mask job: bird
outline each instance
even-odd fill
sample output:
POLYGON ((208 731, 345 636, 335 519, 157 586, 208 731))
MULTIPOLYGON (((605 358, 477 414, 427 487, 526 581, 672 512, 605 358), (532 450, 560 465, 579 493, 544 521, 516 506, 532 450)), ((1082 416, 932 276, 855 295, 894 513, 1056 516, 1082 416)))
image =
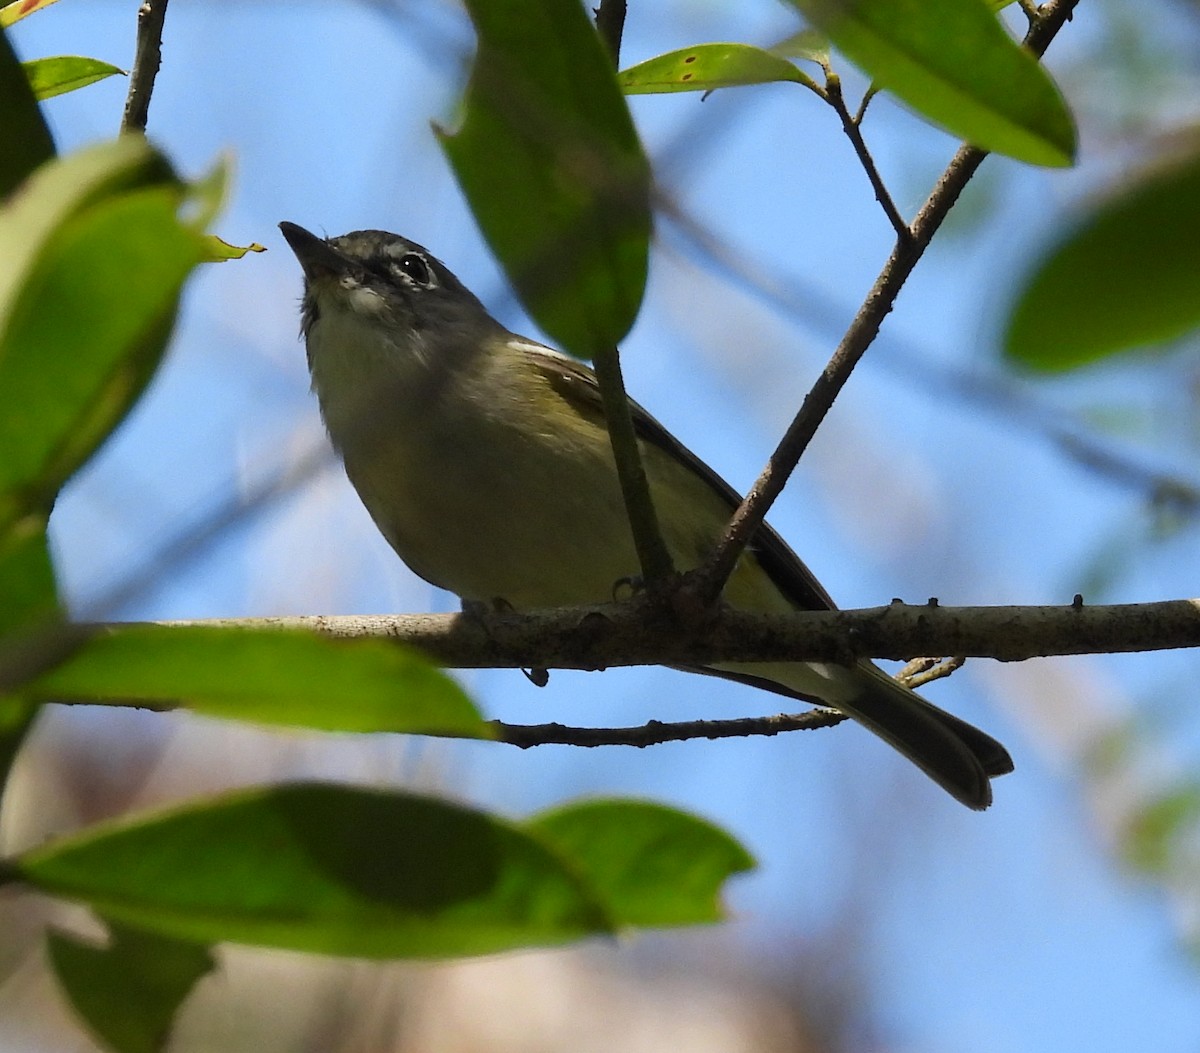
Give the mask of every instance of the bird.
MULTIPOLYGON (((468 611, 475 604, 523 610, 603 602, 612 599, 616 583, 636 579, 640 568, 614 462, 595 373, 584 363, 506 329, 447 267, 417 242, 377 229, 323 238, 290 221, 279 225, 304 274, 301 327, 312 383, 327 432, 351 482, 375 524, 404 563, 424 580, 458 595, 468 611)), ((991 779, 1014 769, 1008 750, 984 731, 937 707, 866 659, 849 664, 790 661, 715 664, 687 669, 744 683, 791 698, 840 711, 882 738, 964 805, 981 811, 992 802, 991 779)), ((629 406, 662 536, 678 570, 693 569, 709 557, 740 499, 736 491, 632 399, 629 406)), ((737 609, 762 612, 835 609, 829 594, 776 531, 761 524, 724 588, 723 600, 737 609)))

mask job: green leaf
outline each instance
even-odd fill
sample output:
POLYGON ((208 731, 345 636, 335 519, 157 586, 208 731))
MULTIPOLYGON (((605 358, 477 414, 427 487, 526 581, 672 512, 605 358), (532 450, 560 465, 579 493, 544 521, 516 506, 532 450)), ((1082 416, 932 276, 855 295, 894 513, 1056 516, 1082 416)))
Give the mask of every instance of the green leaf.
POLYGON ((1200 324, 1200 154, 1175 165, 1150 173, 1089 212, 1028 275, 1011 313, 1004 341, 1005 355, 1021 365, 1043 370, 1068 370, 1126 349, 1174 340, 1200 324))
POLYGON ((1062 166, 1072 164, 1077 144, 1073 120, 1056 86, 1032 54, 1013 41, 988 5, 978 0, 791 0, 813 24, 828 34, 836 46, 877 84, 938 125, 974 145, 1037 165, 1062 166))
POLYGON ((734 43, 711 43, 674 51, 655 57, 623 71, 618 76, 618 82, 626 94, 707 91, 734 86, 778 82, 793 82, 815 87, 814 81, 794 65, 777 54, 747 45, 734 43))
POLYGON ((208 949, 195 943, 158 935, 117 923, 110 923, 110 942, 101 948, 67 933, 52 930, 47 933, 49 959, 58 980, 78 1014, 101 1041, 119 1053, 158 1053, 166 1048, 175 1014, 196 983, 216 966, 208 949))
POLYGON ((725 917, 718 897, 722 887, 733 874, 754 868, 754 860, 739 843, 719 828, 692 815, 654 803, 620 800, 596 800, 558 808, 531 819, 528 826, 542 835, 586 874, 604 898, 618 924, 642 926, 668 926, 715 922, 725 917))
POLYGON ((580 3, 557 0, 466 0, 480 41, 466 95, 464 120, 457 134, 440 133, 442 144, 483 233, 535 322, 567 351, 590 358, 598 348, 614 347, 633 324, 644 292, 650 230, 649 169, 605 49, 580 3))
POLYGON ((811 28, 805 28, 793 34, 770 48, 770 52, 783 57, 811 61, 825 67, 829 65, 831 58, 831 43, 826 35, 811 28))
POLYGON ((1187 835, 1194 834, 1195 825, 1200 816, 1200 784, 1185 783, 1142 806, 1129 821, 1124 836, 1123 853, 1128 864, 1150 874, 1163 875, 1171 869, 1179 850, 1187 835))
POLYGON ((234 245, 215 235, 209 235, 207 242, 208 250, 207 259, 212 262, 222 262, 226 260, 241 259, 249 252, 261 253, 266 251, 266 247, 256 242, 246 246, 234 245))
POLYGON ((518 825, 467 808, 414 795, 318 784, 304 784, 243 791, 142 818, 101 825, 26 853, 10 865, 13 875, 52 895, 89 904, 104 915, 155 932, 206 943, 229 941, 362 957, 432 957, 491 953, 520 946, 549 945, 612 929, 612 923, 597 896, 569 865, 518 825))
POLYGON ((28 61, 22 64, 36 99, 43 100, 81 88, 115 75, 125 75, 120 68, 99 60, 80 56, 59 56, 28 61))
POLYGON ((411 650, 380 640, 330 640, 308 632, 205 627, 133 625, 103 630, 81 646, 60 665, 20 688, 29 698, 169 708, 181 706, 206 715, 255 722, 346 732, 401 732, 490 738, 489 729, 456 682, 411 650))
MULTIPOLYGON (((53 140, 21 64, 12 49, 5 33, 0 28, 0 202, 6 197, 37 167, 54 156, 55 150, 53 140)), ((3 242, 6 254, 13 250, 8 242, 3 242)), ((0 10, 0 20, 4 13, 5 9, 0 10)))
POLYGON ((0 215, 0 244, 16 247, 0 261, 0 529, 27 514, 46 512, 61 485, 121 420, 155 368, 171 330, 182 283, 207 250, 202 236, 177 217, 186 195, 164 160, 138 136, 125 136, 44 166, 0 215))

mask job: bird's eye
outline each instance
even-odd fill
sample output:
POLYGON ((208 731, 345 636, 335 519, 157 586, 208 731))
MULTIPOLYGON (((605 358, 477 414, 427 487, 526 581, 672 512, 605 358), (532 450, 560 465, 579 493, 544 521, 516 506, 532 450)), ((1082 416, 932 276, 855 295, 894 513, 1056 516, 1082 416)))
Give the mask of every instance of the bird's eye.
POLYGON ((418 286, 428 286, 432 284, 430 271, 428 265, 422 256, 413 253, 403 255, 396 265, 397 270, 418 286))

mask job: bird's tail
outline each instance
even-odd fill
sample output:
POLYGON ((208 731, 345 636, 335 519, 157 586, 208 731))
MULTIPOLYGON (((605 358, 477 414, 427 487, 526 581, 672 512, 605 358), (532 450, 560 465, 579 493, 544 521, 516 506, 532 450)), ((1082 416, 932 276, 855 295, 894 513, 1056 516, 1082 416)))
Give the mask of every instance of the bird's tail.
POLYGON ((1013 763, 1007 751, 998 741, 972 725, 938 708, 872 664, 863 662, 855 672, 855 692, 849 697, 839 697, 836 706, 875 733, 907 757, 959 801, 974 809, 985 809, 992 801, 990 778, 1013 771, 1013 763))
POLYGON ((972 725, 930 703, 872 663, 864 660, 852 668, 829 663, 755 663, 693 669, 734 680, 846 713, 899 751, 954 797, 973 809, 984 810, 992 801, 990 779, 1013 771, 1013 763, 1006 749, 998 741, 972 725))

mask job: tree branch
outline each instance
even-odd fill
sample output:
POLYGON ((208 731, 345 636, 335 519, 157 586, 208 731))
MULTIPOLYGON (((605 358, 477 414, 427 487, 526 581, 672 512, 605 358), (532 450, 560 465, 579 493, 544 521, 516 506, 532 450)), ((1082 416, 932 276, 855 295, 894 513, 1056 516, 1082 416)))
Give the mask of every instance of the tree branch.
MULTIPOLYGON (((914 220, 908 237, 899 238, 885 265, 827 365, 814 384, 760 476, 734 514, 711 560, 689 576, 688 591, 698 606, 715 602, 746 546, 780 492, 863 354, 874 340, 886 315, 890 312, 902 287, 953 205, 986 156, 985 150, 965 145, 959 148, 914 220)), ((1078 0, 1047 0, 1037 23, 1030 27, 1023 44, 1040 57, 1071 14, 1078 0)))
POLYGON ((122 132, 145 132, 148 119, 148 111, 156 77, 161 63, 161 47, 162 31, 169 0, 145 0, 138 9, 137 26, 137 44, 121 128, 122 132))
MULTIPOLYGON (((901 603, 866 609, 765 614, 720 608, 710 623, 697 628, 663 615, 661 606, 642 596, 622 603, 529 612, 491 612, 467 615, 308 616, 249 619, 212 619, 154 624, 313 631, 336 638, 387 638, 422 650, 443 666, 458 668, 565 668, 589 670, 637 665, 697 666, 717 662, 812 661, 848 662, 858 658, 910 659, 915 656, 944 655, 988 657, 1004 661, 1021 661, 1036 657, 1144 651, 1200 647, 1200 598, 1140 604, 1040 606, 950 607, 901 603)), ((74 631, 120 630, 126 623, 108 623, 74 631)))
POLYGON ((651 721, 642 726, 610 728, 575 727, 552 723, 537 725, 517 725, 496 721, 490 722, 497 734, 497 740, 525 748, 546 744, 560 744, 587 747, 622 745, 642 748, 667 742, 684 741, 700 738, 712 740, 731 737, 772 736, 792 731, 809 730, 833 726, 847 719, 842 713, 824 709, 818 709, 798 714, 781 714, 761 717, 664 723, 659 721, 651 721))

